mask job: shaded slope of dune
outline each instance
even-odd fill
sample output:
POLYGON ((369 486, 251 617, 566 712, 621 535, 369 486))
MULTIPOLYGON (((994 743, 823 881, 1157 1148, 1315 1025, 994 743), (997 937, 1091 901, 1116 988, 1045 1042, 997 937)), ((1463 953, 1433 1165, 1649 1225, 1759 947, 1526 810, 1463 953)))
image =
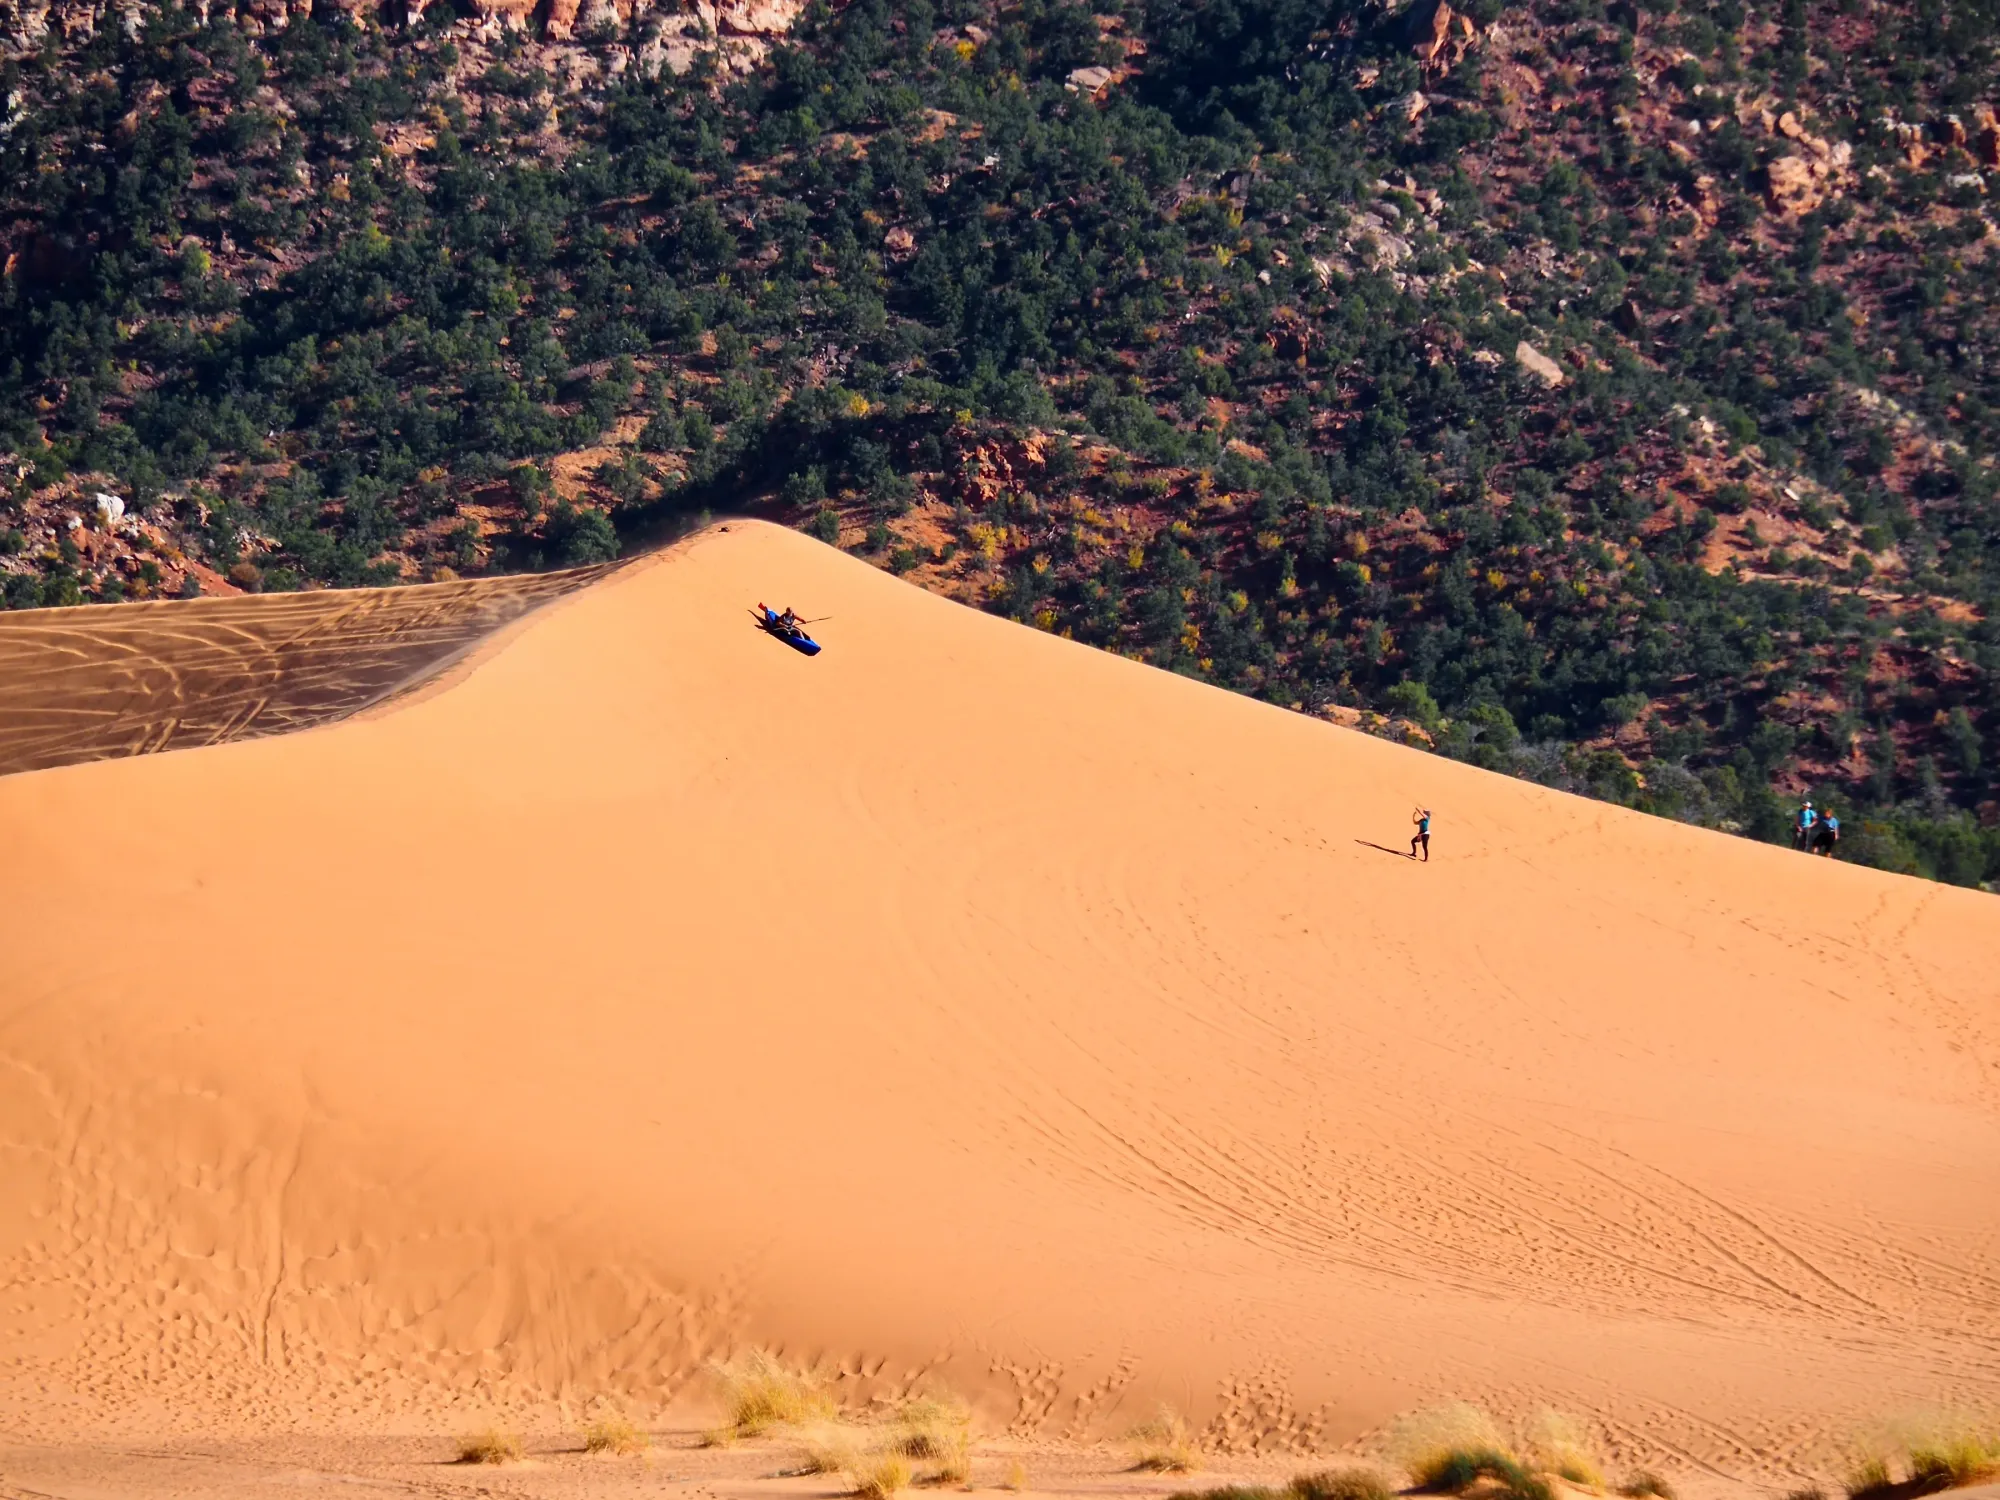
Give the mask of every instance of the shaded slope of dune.
POLYGON ((1216 1445, 1322 1446, 1438 1394, 1571 1408, 1599 1421, 1619 1453, 1749 1479, 1793 1474, 1841 1423, 1908 1402, 2000 1398, 2000 1003, 1991 897, 1830 864, 1545 792, 1224 694, 946 604, 788 531, 734 523, 608 579, 532 620, 446 688, 384 714, 283 738, 0 781, 6 962, 0 980, 0 1274, 10 1311, 0 1402, 35 1432, 410 1425, 605 1391, 665 1402, 712 1353, 754 1336, 826 1355, 863 1385, 939 1369, 1023 1433, 1114 1431, 1163 1394, 1192 1408, 1216 1445), (744 608, 759 598, 832 617, 810 662, 754 630, 744 608), (1429 866, 1393 855, 1417 800, 1439 814, 1429 866))
POLYGON ((0 613, 0 774, 261 737, 337 721, 426 679, 488 634, 543 604, 603 575, 604 567, 558 573, 391 588, 320 591, 0 613))

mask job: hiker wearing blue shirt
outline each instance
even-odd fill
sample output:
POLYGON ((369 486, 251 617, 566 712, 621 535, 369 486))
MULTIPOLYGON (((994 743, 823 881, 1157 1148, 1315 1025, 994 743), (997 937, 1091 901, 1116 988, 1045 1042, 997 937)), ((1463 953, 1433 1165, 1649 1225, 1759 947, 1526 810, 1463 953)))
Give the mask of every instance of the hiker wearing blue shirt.
POLYGON ((1418 857, 1418 850, 1421 845, 1423 862, 1428 862, 1431 814, 1428 809, 1416 808, 1413 812, 1413 821, 1417 830, 1412 839, 1410 857, 1414 859, 1418 857))
POLYGON ((1829 810, 1820 819, 1816 845, 1814 852, 1830 857, 1834 855, 1839 837, 1840 825, 1838 817, 1829 810))
POLYGON ((1817 815, 1810 800, 1805 800, 1797 813, 1794 841, 1795 848, 1809 853, 1813 851, 1816 834, 1817 815))

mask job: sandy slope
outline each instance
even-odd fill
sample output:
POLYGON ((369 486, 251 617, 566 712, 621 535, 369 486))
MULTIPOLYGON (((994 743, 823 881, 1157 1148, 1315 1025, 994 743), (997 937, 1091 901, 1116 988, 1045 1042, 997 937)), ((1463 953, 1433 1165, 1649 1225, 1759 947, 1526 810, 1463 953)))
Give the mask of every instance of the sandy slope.
POLYGON ((289 733, 347 717, 421 681, 501 626, 606 573, 602 565, 554 573, 409 586, 0 612, 0 774, 289 733))
POLYGON ((865 1386, 939 1367, 1024 1435, 1116 1430, 1163 1393, 1191 1408, 1220 1446, 1330 1444, 1441 1393, 1589 1413, 1624 1455, 1747 1480, 1793 1474, 1849 1421, 1911 1403, 2000 1399, 2000 905, 1989 897, 1829 864, 1538 790, 1186 682, 944 603, 793 533, 739 522, 543 610, 441 689, 369 718, 287 737, 0 779, 0 1288, 0 1424, 19 1434, 424 1430, 517 1403, 671 1399, 706 1356, 750 1336, 827 1354, 865 1386), (832 617, 813 662, 756 633, 743 610, 758 597, 832 617), (1401 844, 1415 799, 1439 814, 1429 867, 1370 846, 1401 844))

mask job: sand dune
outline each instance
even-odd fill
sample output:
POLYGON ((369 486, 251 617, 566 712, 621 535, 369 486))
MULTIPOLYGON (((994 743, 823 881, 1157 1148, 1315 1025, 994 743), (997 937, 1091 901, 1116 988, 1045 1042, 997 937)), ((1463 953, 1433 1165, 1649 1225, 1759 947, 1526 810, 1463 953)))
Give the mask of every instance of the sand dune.
POLYGON ((981 1396, 993 1425, 1044 1437, 1118 1430, 1164 1394, 1192 1411, 1217 1449, 1330 1447, 1440 1395, 1563 1407, 1598 1422, 1618 1454, 1729 1480, 1783 1481, 1853 1421, 1913 1403, 2000 1400, 2000 906, 1990 897, 1817 861, 1536 789, 1225 694, 942 602, 791 532, 738 522, 601 581, 519 625, 441 689, 371 716, 288 736, 1 779, 0 1156, 1 1413, 17 1434, 432 1430, 473 1413, 589 1400, 673 1401, 706 1357, 753 1338, 835 1360, 858 1391, 934 1370, 981 1396), (832 617, 810 662, 753 630, 744 609, 757 598, 832 617), (1438 812, 1432 864, 1395 855, 1419 799, 1438 812))
POLYGON ((415 586, 0 612, 0 775, 95 760, 264 737, 336 721, 417 684, 497 628, 604 574, 602 566, 555 573, 415 586))

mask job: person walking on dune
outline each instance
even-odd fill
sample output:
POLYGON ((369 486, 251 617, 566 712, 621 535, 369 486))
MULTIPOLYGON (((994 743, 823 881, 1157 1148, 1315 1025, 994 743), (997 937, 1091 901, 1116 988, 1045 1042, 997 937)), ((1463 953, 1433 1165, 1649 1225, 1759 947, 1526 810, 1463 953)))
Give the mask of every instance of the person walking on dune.
POLYGON ((1840 823, 1838 817, 1829 809, 1824 812, 1819 821, 1819 830, 1814 852, 1830 858, 1835 855, 1840 833, 1840 823))
POLYGON ((1428 862, 1431 816, 1430 810, 1419 807, 1413 810, 1413 821, 1417 830, 1411 841, 1410 858, 1416 859, 1421 846, 1423 862, 1428 862))
POLYGON ((1818 816, 1810 800, 1804 800, 1796 815, 1794 842, 1795 849, 1812 854, 1817 834, 1818 816))

